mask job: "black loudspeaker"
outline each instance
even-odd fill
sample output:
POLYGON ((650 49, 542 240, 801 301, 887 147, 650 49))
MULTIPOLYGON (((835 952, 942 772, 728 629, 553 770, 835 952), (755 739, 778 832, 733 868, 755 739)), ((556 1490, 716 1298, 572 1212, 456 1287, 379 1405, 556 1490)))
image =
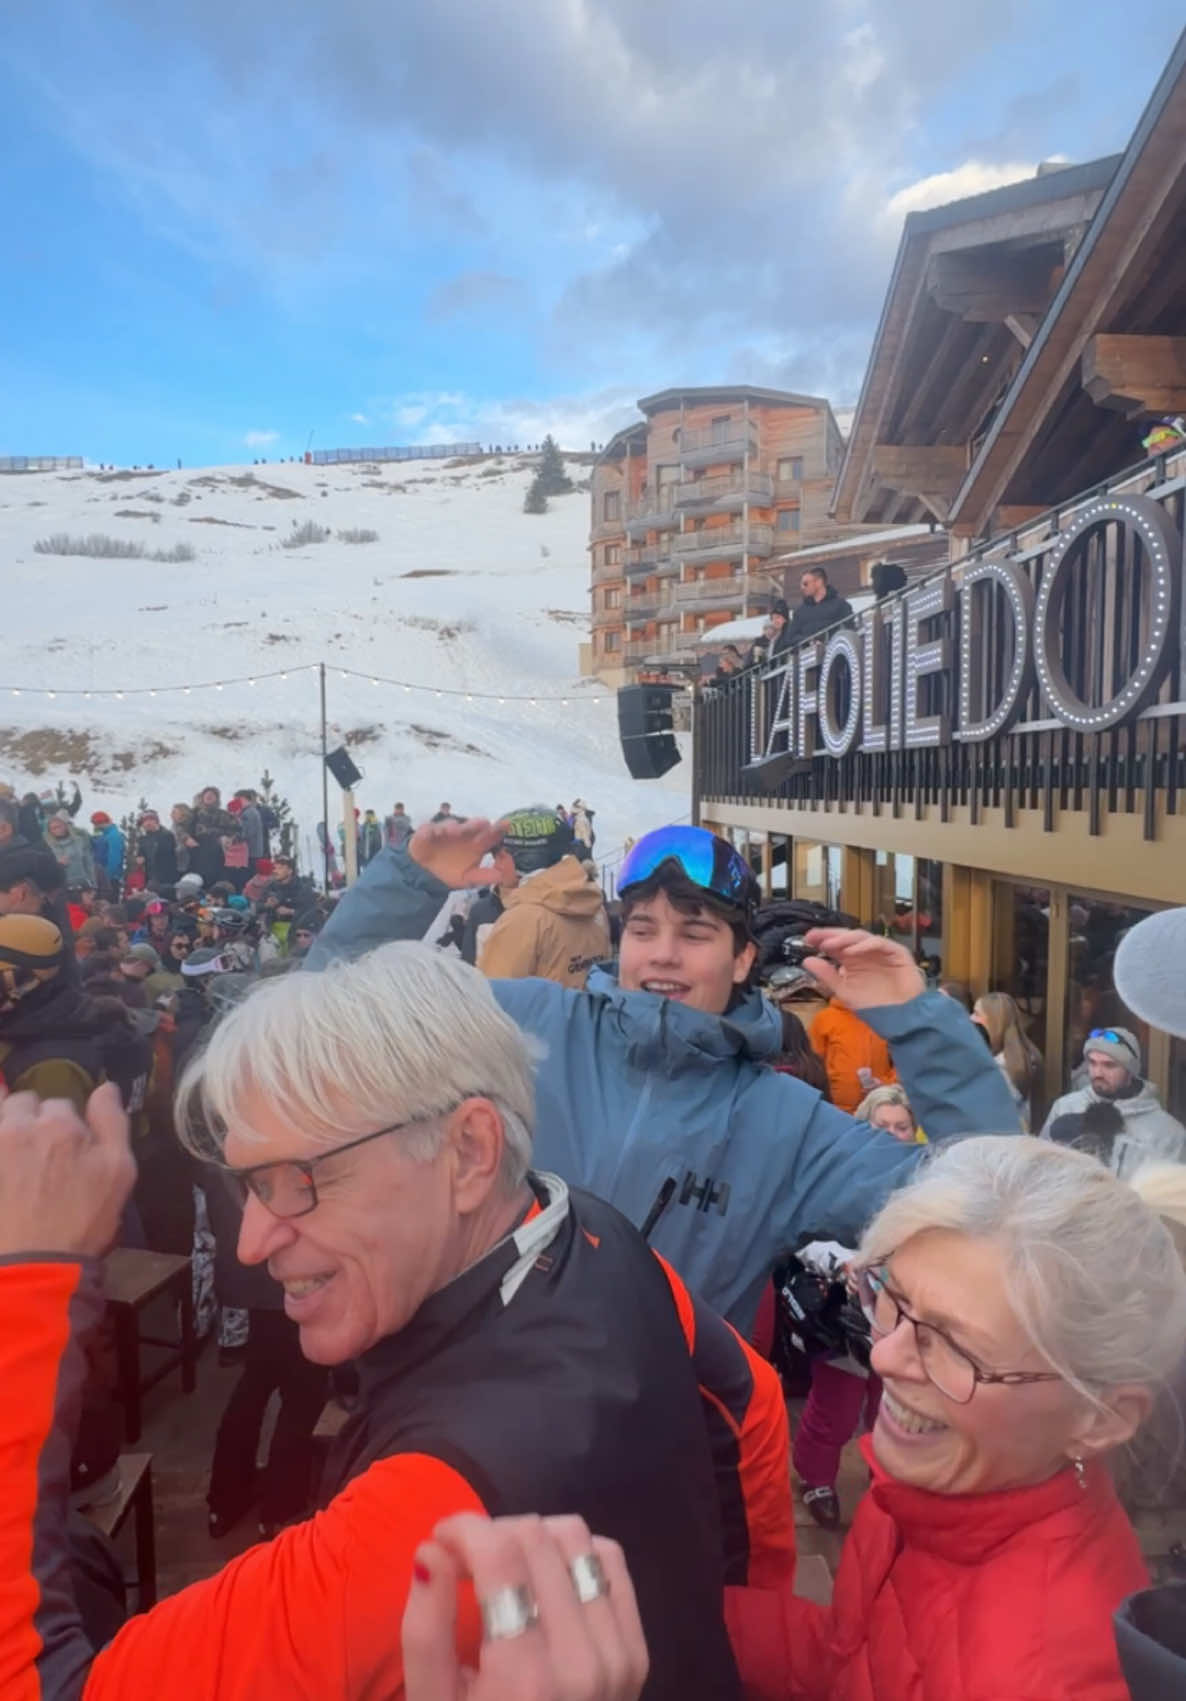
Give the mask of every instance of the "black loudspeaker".
POLYGON ((355 765, 344 746, 328 754, 325 759, 326 765, 330 772, 344 790, 352 789, 363 777, 361 772, 355 765))
POLYGON ((680 762, 681 756, 672 730, 673 720, 672 705, 674 686, 634 685, 619 689, 617 697, 620 740, 626 764, 632 777, 638 779, 659 778, 680 762))

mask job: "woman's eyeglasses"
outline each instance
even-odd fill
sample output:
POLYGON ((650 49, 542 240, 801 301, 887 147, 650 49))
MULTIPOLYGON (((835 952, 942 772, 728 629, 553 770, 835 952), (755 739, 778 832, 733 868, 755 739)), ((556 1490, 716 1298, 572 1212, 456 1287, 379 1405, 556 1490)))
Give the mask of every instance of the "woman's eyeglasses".
POLYGON ((984 1370, 938 1327, 910 1316, 886 1282, 885 1265, 863 1269, 858 1275, 858 1299, 875 1340, 891 1335, 904 1320, 912 1326, 919 1360, 926 1375, 942 1395, 958 1404, 969 1404, 980 1383, 1012 1386, 1062 1380, 1059 1374, 1052 1372, 1023 1372, 992 1373, 984 1370))

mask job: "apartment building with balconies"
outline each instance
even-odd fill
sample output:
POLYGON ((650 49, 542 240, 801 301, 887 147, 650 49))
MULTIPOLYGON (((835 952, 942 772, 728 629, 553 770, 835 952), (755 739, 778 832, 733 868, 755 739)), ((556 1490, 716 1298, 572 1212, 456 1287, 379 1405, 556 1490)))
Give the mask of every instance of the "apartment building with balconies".
POLYGON ((617 434, 594 464, 591 486, 592 671, 613 683, 663 676, 667 669, 694 663, 697 643, 714 625, 767 611, 777 590, 763 565, 788 549, 831 537, 836 529, 827 514, 832 488, 843 454, 843 440, 826 399, 740 385, 666 390, 638 402, 643 418, 617 434))

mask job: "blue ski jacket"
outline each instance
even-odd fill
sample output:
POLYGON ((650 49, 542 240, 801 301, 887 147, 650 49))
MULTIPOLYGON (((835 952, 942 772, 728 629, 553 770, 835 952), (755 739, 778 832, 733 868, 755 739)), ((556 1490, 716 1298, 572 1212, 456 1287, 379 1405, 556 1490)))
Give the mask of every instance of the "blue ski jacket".
MULTIPOLYGON (((595 968, 583 992, 536 979, 491 982, 501 1007, 545 1048, 537 1073, 537 1112, 533 1164, 603 1197, 641 1228, 650 1221, 650 1242, 695 1292, 746 1334, 765 1283, 778 1260, 807 1237, 833 1238, 851 1246, 892 1189, 910 1176, 929 1148, 905 1145, 826 1103, 813 1088, 768 1066, 782 1045, 779 1014, 759 993, 750 991, 727 1016, 714 1015, 644 992, 622 990, 610 968, 595 968)), ((888 1042, 914 1111, 932 1143, 950 1135, 1019 1133, 1016 1108, 999 1069, 961 1006, 937 992, 925 992, 904 1005, 861 1010, 862 1018, 888 1042)), ((397 939, 424 938, 449 894, 446 887, 402 850, 386 848, 342 899, 308 955, 306 967, 319 970, 397 939)))

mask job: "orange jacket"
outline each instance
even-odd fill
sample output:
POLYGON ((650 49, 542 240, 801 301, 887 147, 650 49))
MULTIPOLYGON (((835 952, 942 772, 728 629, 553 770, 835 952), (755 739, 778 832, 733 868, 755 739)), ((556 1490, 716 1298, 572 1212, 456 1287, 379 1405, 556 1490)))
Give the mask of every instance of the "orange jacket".
MULTIPOLYGON (((425 1453, 383 1457, 347 1484, 325 1510, 135 1618, 96 1656, 85 1641, 74 1606, 64 1534, 68 1438, 82 1370, 75 1336, 102 1303, 92 1272, 76 1260, 30 1262, 0 1259, 0 1597, 0 1701, 174 1701, 329 1701, 384 1701, 404 1695, 399 1627, 415 1548, 440 1519, 462 1510, 484 1510, 478 1490, 456 1469, 425 1453)), ((794 1549, 786 1417, 777 1377, 722 1321, 693 1302, 673 1272, 667 1271, 686 1341, 695 1361, 709 1427, 731 1581, 777 1585, 793 1573, 794 1549)), ((459 1603, 458 1642, 462 1657, 476 1664, 481 1629, 471 1592, 459 1603)))
POLYGON ((790 1591, 729 1590, 726 1615, 747 1701, 1129 1701, 1115 1646, 1112 1616, 1126 1596, 1145 1585, 1146 1575, 1138 1544, 1103 1466, 1089 1467, 1086 1491, 1069 1468, 1036 1487, 972 1496, 944 1496, 910 1487, 885 1476, 867 1438, 862 1448, 875 1476, 846 1541, 830 1608, 796 1598, 790 1591))
POLYGON ((809 1038, 813 1049, 825 1064, 833 1104, 852 1114, 866 1096, 868 1089, 861 1084, 857 1071, 862 1068, 869 1068, 881 1084, 897 1081, 888 1046, 858 1015, 837 999, 833 999, 812 1021, 809 1038))

